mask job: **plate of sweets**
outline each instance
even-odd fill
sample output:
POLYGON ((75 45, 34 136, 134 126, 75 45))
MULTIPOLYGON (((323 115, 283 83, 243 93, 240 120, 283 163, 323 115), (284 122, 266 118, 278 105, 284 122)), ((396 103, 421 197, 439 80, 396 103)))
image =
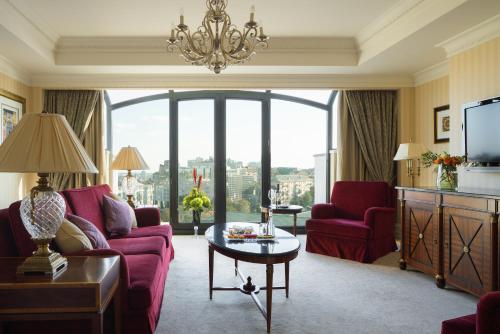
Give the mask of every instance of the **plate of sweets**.
POLYGON ((228 240, 241 241, 267 240, 273 240, 275 236, 264 234, 259 234, 254 231, 253 227, 249 226, 233 226, 228 229, 229 230, 223 234, 228 240))

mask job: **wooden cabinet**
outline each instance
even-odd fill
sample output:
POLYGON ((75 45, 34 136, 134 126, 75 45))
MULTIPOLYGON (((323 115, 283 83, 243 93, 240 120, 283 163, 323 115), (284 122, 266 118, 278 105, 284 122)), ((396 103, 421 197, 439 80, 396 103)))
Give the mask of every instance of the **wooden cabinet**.
POLYGON ((500 203, 500 196, 489 194, 466 192, 449 192, 426 188, 398 188, 401 210, 400 214, 403 233, 400 265, 401 269, 406 269, 407 264, 423 272, 435 276, 437 286, 442 288, 447 284, 479 296, 487 292, 497 290, 498 286, 498 210, 500 203))

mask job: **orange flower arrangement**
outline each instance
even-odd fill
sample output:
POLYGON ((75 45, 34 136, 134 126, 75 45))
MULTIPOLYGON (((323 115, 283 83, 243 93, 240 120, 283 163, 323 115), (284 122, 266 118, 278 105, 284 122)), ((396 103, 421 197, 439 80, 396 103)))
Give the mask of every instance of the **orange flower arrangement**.
POLYGON ((465 162, 465 156, 453 156, 446 152, 442 152, 441 154, 437 154, 433 152, 429 151, 422 154, 422 163, 424 167, 430 167, 434 165, 436 170, 438 171, 438 186, 445 188, 452 188, 456 187, 457 180, 456 175, 457 167, 461 165, 465 162))

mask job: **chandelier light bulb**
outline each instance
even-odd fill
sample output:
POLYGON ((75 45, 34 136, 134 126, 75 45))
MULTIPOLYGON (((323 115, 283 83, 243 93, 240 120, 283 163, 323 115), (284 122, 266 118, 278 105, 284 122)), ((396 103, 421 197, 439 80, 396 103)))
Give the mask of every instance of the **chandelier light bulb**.
POLYGON ((253 4, 250 9, 250 22, 254 22, 255 16, 255 7, 253 4))

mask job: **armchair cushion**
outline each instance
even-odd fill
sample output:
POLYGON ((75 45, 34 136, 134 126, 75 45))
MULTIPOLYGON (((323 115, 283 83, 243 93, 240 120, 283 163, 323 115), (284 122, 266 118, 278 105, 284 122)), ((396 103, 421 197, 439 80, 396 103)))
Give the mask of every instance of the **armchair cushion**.
POLYGON ((346 181, 336 181, 333 189, 331 201, 335 206, 336 216, 339 218, 358 220, 363 220, 365 212, 372 207, 391 207, 392 205, 391 196, 392 192, 389 186, 384 182, 368 182, 346 181))
POLYGON ((500 327, 500 292, 491 292, 481 297, 477 307, 476 327, 476 333, 487 334, 493 334, 497 332, 500 327))
POLYGON ((393 235, 396 217, 395 216, 395 208, 379 207, 373 207, 368 209, 365 213, 364 218, 364 224, 370 227, 371 231, 371 237, 375 239, 391 236, 393 235))
POLYGON ((137 227, 143 227, 160 225, 161 222, 160 213, 159 209, 155 207, 146 207, 144 208, 137 208, 134 210, 137 221, 137 227))
POLYGON ((316 219, 322 219, 335 218, 335 207, 334 205, 329 203, 324 203, 326 204, 314 204, 312 207, 311 214, 311 218, 316 219))
POLYGON ((363 239, 365 240, 369 238, 370 234, 370 228, 361 221, 337 218, 332 219, 309 219, 306 223, 306 228, 309 233, 311 231, 334 235, 336 236, 350 238, 363 239))
POLYGON ((454 319, 448 320, 442 322, 442 327, 441 334, 476 334, 475 321, 476 323, 476 315, 472 314, 454 319))

